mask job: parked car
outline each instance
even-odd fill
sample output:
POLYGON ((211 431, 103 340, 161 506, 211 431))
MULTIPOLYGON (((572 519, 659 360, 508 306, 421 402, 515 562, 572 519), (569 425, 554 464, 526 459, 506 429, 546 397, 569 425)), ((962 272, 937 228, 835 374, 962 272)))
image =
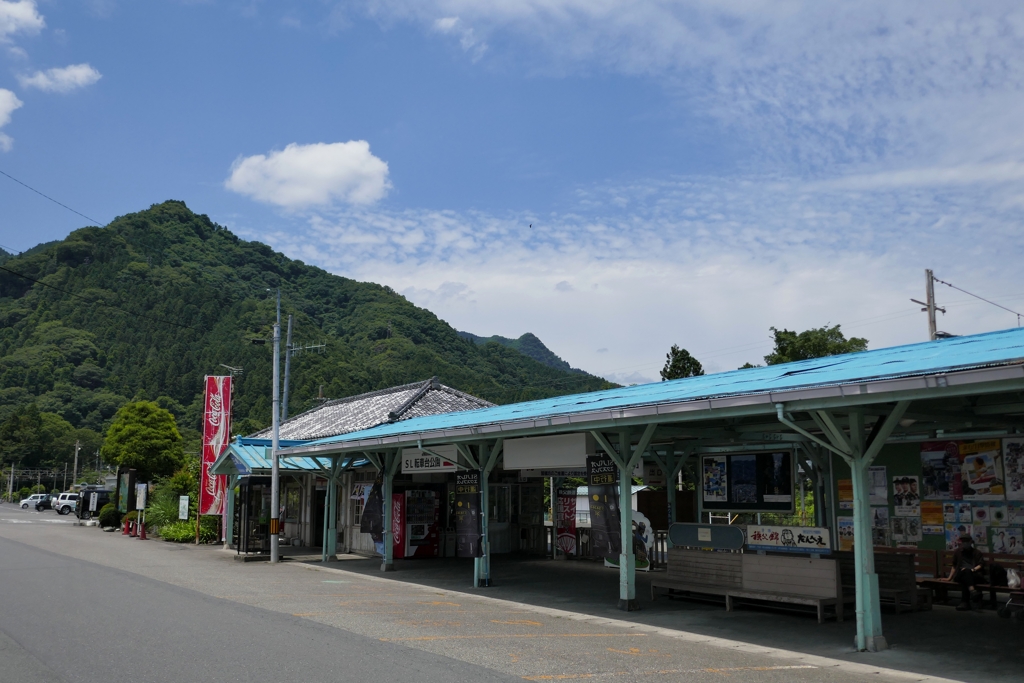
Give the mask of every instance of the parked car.
POLYGON ((54 509, 53 505, 56 499, 56 496, 51 495, 47 495, 38 501, 35 505, 36 511, 40 511, 54 509))
POLYGON ((94 516, 98 516, 100 509, 114 498, 114 491, 104 489, 98 486, 86 486, 80 493, 76 505, 73 509, 76 515, 80 519, 90 519, 94 516), (95 513, 90 511, 91 501, 91 497, 94 492, 97 496, 95 508, 95 513))
POLYGON ((22 509, 27 509, 31 506, 34 507, 38 502, 44 498, 49 496, 49 494, 39 493, 37 494, 31 494, 28 498, 21 500, 19 504, 22 509))
POLYGON ((66 515, 76 510, 77 503, 80 497, 78 493, 70 493, 66 492, 60 494, 53 503, 53 507, 60 515, 66 515))

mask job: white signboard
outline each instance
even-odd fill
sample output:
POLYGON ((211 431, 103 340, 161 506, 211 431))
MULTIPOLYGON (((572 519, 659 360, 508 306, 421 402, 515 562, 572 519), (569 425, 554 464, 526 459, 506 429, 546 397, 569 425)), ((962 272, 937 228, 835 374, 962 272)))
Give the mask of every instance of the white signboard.
POLYGON ((183 496, 179 496, 179 501, 178 516, 179 520, 187 520, 189 517, 189 496, 185 495, 183 496))
POLYGON ((652 461, 642 461, 638 462, 634 470, 633 476, 641 479, 645 486, 662 487, 667 486, 667 478, 664 472, 658 464, 652 461))
POLYGON ((535 469, 519 470, 519 481, 523 482, 531 478, 541 478, 554 477, 558 478, 573 477, 578 477, 583 478, 587 476, 586 468, 574 469, 535 469))
POLYGON ((96 512, 98 504, 98 492, 91 492, 89 502, 89 512, 96 512))
POLYGON ((402 449, 402 473, 449 472, 454 472, 458 469, 456 465, 458 454, 457 448, 453 445, 444 445, 428 448, 429 453, 419 449, 402 449))
POLYGON ((509 439, 504 442, 504 470, 543 469, 586 469, 586 456, 596 454, 596 443, 589 433, 563 434, 562 435, 509 439))
POLYGON ((146 501, 148 490, 148 486, 144 483, 136 483, 136 510, 144 510, 146 506, 146 501))
POLYGON ((831 549, 829 530, 825 528, 817 528, 793 526, 773 526, 747 525, 747 545, 749 549, 782 552, 809 553, 829 553, 831 549))

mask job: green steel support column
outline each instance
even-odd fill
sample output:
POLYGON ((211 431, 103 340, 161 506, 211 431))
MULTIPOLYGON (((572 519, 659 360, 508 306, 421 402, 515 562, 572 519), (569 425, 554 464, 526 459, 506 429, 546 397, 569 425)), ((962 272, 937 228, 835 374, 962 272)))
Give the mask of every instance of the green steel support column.
POLYGON ((328 529, 330 504, 330 484, 328 480, 325 490, 325 508, 323 518, 322 546, 322 556, 321 561, 325 563, 327 560, 328 529))
POLYGON ((237 477, 229 475, 227 478, 227 493, 225 507, 225 548, 230 547, 234 541, 233 534, 234 508, 235 500, 234 489, 237 483, 237 477))
MULTIPOLYGON (((665 461, 661 467, 666 477, 667 489, 666 493, 668 512, 668 524, 670 525, 676 522, 677 518, 676 497, 677 477, 675 446, 674 442, 668 445, 666 450, 665 461)), ((671 540, 667 538, 666 543, 667 548, 673 548, 671 540)))
POLYGON ((484 442, 479 445, 480 484, 481 542, 482 557, 474 558, 474 587, 486 587, 491 585, 491 553, 489 537, 489 519, 490 515, 489 502, 489 475, 495 464, 503 446, 503 442, 499 439, 493 447, 484 442))
POLYGON ((620 466, 619 487, 620 540, 621 542, 619 564, 620 586, 619 609, 630 611, 637 610, 635 583, 635 556, 633 549, 631 489, 632 485, 633 460, 630 456, 631 452, 631 443, 629 431, 621 431, 619 435, 619 453, 624 466, 620 466))
POLYGON ((857 636, 857 650, 879 651, 888 648, 882 632, 878 577, 875 571, 873 545, 871 534, 871 517, 869 491, 868 468, 873 458, 869 458, 865 452, 863 412, 853 410, 849 415, 851 448, 852 452, 851 473, 854 489, 854 542, 857 598, 856 611, 858 629, 857 636))
POLYGON ((336 459, 332 464, 332 470, 328 485, 329 499, 329 523, 326 552, 326 560, 337 560, 337 521, 338 515, 337 511, 338 493, 337 471, 339 463, 336 459))

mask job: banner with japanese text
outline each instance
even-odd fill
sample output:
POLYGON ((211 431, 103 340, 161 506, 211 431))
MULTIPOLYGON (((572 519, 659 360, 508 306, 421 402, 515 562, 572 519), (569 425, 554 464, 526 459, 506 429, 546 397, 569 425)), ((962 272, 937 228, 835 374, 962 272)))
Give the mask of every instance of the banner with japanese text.
POLYGON ((555 526, 558 549, 567 555, 573 555, 577 554, 576 545, 576 524, 577 488, 574 486, 558 488, 555 505, 555 526))
POLYGON ((210 475, 209 469, 230 443, 231 388, 231 376, 206 376, 205 381, 205 391, 203 433, 203 443, 199 500, 199 515, 223 515, 226 490, 226 475, 210 475))

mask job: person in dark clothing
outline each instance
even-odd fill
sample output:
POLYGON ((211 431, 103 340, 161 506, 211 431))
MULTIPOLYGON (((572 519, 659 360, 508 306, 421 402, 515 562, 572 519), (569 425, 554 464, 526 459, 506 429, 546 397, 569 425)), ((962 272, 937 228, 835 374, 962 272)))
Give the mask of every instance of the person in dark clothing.
POLYGON ((975 587, 985 582, 984 575, 984 555, 974 547, 973 540, 970 536, 960 537, 959 548, 954 552, 953 563, 949 578, 956 581, 960 585, 961 591, 961 602, 956 609, 960 611, 971 610, 971 600, 976 602, 980 608, 983 593, 975 587))

